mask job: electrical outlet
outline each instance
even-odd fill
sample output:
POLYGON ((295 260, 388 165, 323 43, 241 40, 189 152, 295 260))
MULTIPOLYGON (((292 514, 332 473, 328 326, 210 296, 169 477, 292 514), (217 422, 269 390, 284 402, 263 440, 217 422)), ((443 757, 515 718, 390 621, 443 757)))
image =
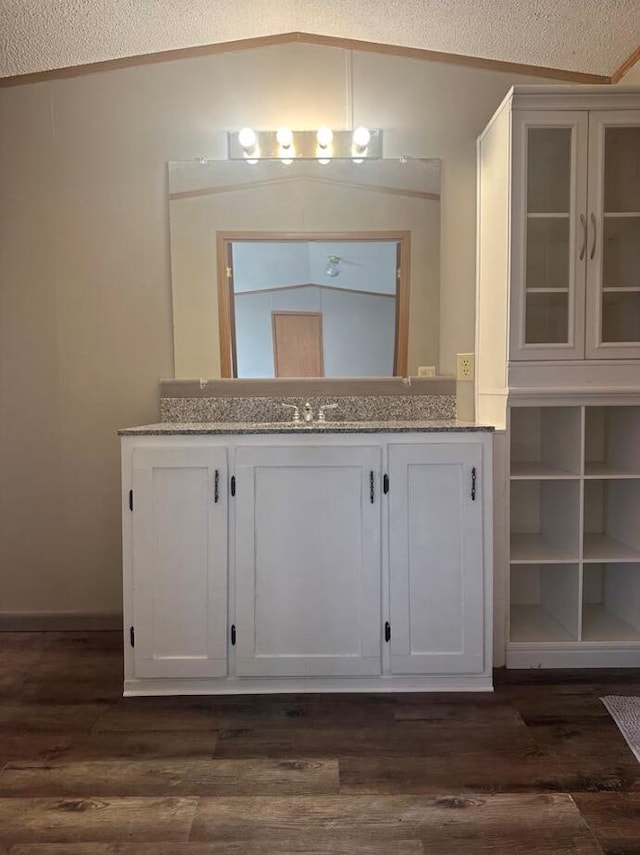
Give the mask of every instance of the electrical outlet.
POLYGON ((457 356, 457 367, 456 380, 464 382, 474 380, 475 370, 475 358, 473 353, 459 353, 457 356))

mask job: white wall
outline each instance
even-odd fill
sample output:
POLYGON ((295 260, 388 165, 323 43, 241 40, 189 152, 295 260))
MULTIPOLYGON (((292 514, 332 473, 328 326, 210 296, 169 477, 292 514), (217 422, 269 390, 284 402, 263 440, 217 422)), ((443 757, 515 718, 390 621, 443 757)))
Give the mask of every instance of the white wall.
POLYGON ((233 286, 236 293, 287 286, 305 284, 311 282, 309 251, 306 243, 297 241, 288 242, 280 241, 259 243, 238 241, 232 247, 234 278, 233 286))
POLYGON ((235 241, 233 245, 234 293, 311 283, 334 287, 394 294, 396 289, 396 242, 384 241, 282 241, 274 239, 259 241, 235 241), (338 277, 332 277, 327 274, 326 268, 330 255, 340 258, 338 277))
POLYGON ((286 290, 236 295, 235 307, 238 377, 275 377, 271 312, 276 311, 318 312, 322 315, 323 333, 324 370, 326 377, 368 377, 391 376, 393 372, 395 335, 395 301, 387 296, 351 293, 312 286, 286 290))
MULTIPOLYGON (((285 124, 300 128, 365 124, 384 128, 386 154, 443 157, 441 298, 439 308, 418 306, 417 318, 439 316, 441 370, 452 372, 455 352, 473 350, 475 267, 475 138, 511 84, 527 79, 489 71, 354 51, 352 116, 346 98, 346 52, 337 48, 291 45, 175 61, 0 90, 0 611, 105 611, 121 607, 119 427, 158 419, 158 379, 173 375, 173 349, 166 161, 225 156, 226 130, 248 125, 270 128, 285 124)), ((417 346, 430 335, 420 320, 409 331, 417 346)))
POLYGON ((333 291, 323 288, 322 295, 325 375, 335 377, 376 377, 393 375, 395 332, 395 302, 388 297, 333 291))

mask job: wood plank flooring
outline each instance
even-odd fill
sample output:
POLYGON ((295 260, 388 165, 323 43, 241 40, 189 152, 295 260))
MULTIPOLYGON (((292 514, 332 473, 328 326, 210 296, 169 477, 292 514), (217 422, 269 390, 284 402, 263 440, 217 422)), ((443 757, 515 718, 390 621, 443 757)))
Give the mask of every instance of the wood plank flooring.
POLYGON ((120 633, 0 633, 0 855, 303 855, 640 855, 640 767, 598 698, 604 694, 640 695, 640 670, 552 672, 499 672, 494 694, 321 695, 153 698, 121 698, 122 654, 120 633))

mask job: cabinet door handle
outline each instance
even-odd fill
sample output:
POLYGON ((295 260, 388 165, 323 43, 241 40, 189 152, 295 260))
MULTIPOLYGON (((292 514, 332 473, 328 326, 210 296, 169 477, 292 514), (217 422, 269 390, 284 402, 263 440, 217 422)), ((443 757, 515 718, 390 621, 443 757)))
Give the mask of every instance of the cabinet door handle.
POLYGON ((219 470, 216 469, 214 475, 214 503, 219 503, 219 470))
POLYGON ((590 259, 593 260, 595 255, 596 250, 597 238, 597 221, 594 213, 592 211, 591 216, 591 221, 593 228, 593 241, 590 254, 590 259))
POLYGON ((583 240, 581 249, 579 257, 580 261, 584 260, 586 252, 587 240, 587 223, 586 218, 584 214, 580 214, 580 220, 583 230, 583 240))
POLYGON ((476 481, 477 477, 476 472, 476 467, 473 467, 471 474, 471 497, 472 501, 476 501, 476 481))
POLYGON ((369 480, 370 484, 370 502, 373 504, 375 500, 375 483, 374 472, 370 470, 370 476, 369 480))

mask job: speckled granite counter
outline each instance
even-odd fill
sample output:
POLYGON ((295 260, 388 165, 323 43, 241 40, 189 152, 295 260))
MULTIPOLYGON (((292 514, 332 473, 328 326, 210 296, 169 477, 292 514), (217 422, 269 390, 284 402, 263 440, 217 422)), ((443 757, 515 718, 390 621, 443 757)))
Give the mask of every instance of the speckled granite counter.
POLYGON ((424 432, 492 432, 494 427, 447 419, 439 420, 421 420, 351 421, 304 424, 295 424, 284 422, 255 423, 241 422, 191 422, 187 423, 165 422, 123 429, 118 432, 120 436, 135 436, 148 435, 152 436, 181 435, 225 435, 298 434, 392 433, 424 432))
POLYGON ((283 422, 283 404, 296 405, 302 410, 307 400, 316 414, 320 406, 331 402, 339 405, 339 421, 353 422, 392 420, 407 421, 444 420, 454 419, 456 414, 456 395, 368 395, 335 397, 331 396, 284 397, 276 398, 267 396, 192 398, 160 398, 160 421, 172 423, 234 423, 283 422))

